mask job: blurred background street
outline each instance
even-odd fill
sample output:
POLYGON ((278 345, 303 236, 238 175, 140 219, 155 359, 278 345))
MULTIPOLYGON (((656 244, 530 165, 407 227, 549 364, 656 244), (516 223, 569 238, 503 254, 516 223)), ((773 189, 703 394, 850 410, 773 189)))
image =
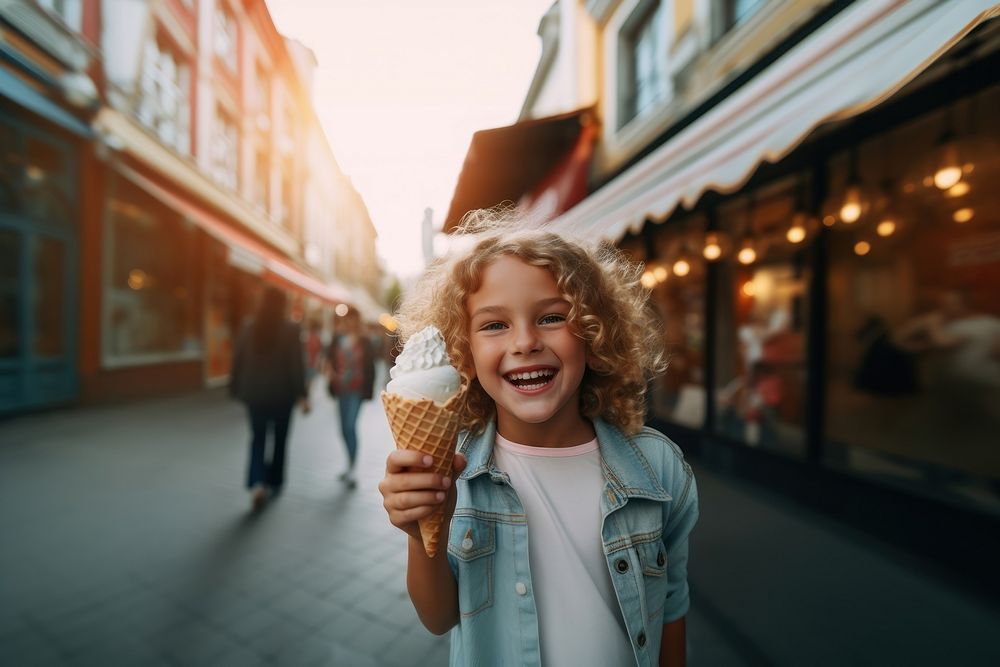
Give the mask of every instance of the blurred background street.
POLYGON ((420 628, 403 588, 404 538, 387 522, 376 487, 391 440, 379 402, 362 403, 356 489, 340 479, 349 449, 323 375, 342 367, 339 407, 353 413, 376 366, 381 379, 399 344, 396 307, 422 270, 454 247, 463 216, 476 209, 515 205, 523 225, 618 249, 636 264, 670 355, 669 369, 649 384, 647 421, 676 441, 699 475, 702 515, 692 539, 689 653, 691 665, 998 665, 1000 655, 1000 295, 1000 114, 1000 35, 1000 3, 981 0, 0 0, 0 665, 445 665, 449 642, 420 628), (312 377, 312 414, 293 413, 284 492, 255 515, 245 483, 251 458, 256 492, 283 482, 251 452, 249 415, 225 388, 277 423, 301 391, 301 375, 312 377), (237 353, 249 339, 261 360, 251 381, 237 353))
MULTIPOLYGON (((406 667, 447 665, 448 639, 431 636, 418 622, 405 592, 405 538, 387 522, 376 487, 391 440, 381 407, 370 403, 362 409, 358 488, 352 492, 335 478, 344 465, 332 402, 316 390, 314 412, 293 425, 285 492, 259 515, 251 514, 243 483, 247 434, 242 407, 216 391, 108 408, 83 409, 0 424, 1 533, 6 536, 0 558, 0 665, 324 665, 406 667)), ((696 468, 702 501, 702 519, 692 538, 692 609, 688 619, 691 666, 902 664, 996 665, 1000 648, 994 638, 1000 614, 986 599, 954 585, 943 571, 770 493, 696 468)))

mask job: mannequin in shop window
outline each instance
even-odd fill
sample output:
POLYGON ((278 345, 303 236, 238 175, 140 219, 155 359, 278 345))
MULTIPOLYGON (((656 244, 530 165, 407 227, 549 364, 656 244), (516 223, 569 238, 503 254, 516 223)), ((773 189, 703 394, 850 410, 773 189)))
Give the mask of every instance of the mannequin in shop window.
POLYGON ((286 298, 283 291, 269 286, 262 296, 255 317, 242 332, 236 347, 232 368, 230 393, 247 406, 252 435, 250 446, 247 486, 252 491, 252 506, 255 511, 261 509, 269 497, 279 494, 283 485, 286 445, 293 407, 297 400, 306 414, 310 408, 306 387, 302 345, 298 326, 286 319, 286 298), (266 447, 269 431, 274 438, 269 458, 266 447))

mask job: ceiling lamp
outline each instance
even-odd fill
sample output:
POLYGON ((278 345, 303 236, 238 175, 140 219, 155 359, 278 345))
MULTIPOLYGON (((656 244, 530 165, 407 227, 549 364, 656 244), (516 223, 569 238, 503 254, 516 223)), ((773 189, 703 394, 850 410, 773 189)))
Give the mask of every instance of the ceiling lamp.
POLYGON ((686 260, 683 254, 673 265, 672 269, 674 274, 679 277, 683 277, 689 274, 691 269, 690 263, 686 260))
POLYGON ((793 218, 792 224, 786 233, 786 237, 789 242, 793 244, 801 243, 806 237, 807 233, 805 225, 806 215, 800 212, 795 214, 793 218))
POLYGON ((955 109, 954 104, 948 111, 945 128, 937 142, 937 164, 932 177, 934 185, 941 190, 948 190, 960 182, 963 174, 963 164, 960 158, 954 129, 955 123, 954 119, 955 109))
POLYGON ((756 260, 757 254, 754 248, 751 240, 747 237, 737 255, 737 258, 740 263, 744 265, 750 265, 756 260))

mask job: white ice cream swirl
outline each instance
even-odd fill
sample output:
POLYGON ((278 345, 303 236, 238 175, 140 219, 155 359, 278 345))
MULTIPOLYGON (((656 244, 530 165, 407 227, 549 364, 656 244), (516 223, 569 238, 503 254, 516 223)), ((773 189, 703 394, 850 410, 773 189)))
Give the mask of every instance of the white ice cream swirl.
POLYGON ((446 351, 445 341, 438 328, 430 326, 423 329, 408 339, 394 366, 390 370, 390 381, 386 387, 386 392, 414 400, 429 399, 440 405, 444 405, 448 400, 458 393, 460 386, 460 377, 458 372, 451 364, 446 351))

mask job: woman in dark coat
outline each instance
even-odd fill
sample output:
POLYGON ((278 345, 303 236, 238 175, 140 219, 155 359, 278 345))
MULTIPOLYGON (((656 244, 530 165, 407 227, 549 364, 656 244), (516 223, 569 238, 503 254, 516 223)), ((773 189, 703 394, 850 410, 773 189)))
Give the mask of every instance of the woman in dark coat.
POLYGON ((230 388, 231 394, 247 405, 252 435, 250 446, 247 487, 251 489, 254 509, 259 509, 270 494, 278 494, 283 484, 286 442, 294 403, 300 401, 304 414, 309 411, 299 327, 285 319, 286 298, 282 290, 269 286, 262 296, 255 318, 242 332, 236 347, 232 368, 230 388), (265 456, 268 429, 273 431, 274 447, 269 461, 265 456))

